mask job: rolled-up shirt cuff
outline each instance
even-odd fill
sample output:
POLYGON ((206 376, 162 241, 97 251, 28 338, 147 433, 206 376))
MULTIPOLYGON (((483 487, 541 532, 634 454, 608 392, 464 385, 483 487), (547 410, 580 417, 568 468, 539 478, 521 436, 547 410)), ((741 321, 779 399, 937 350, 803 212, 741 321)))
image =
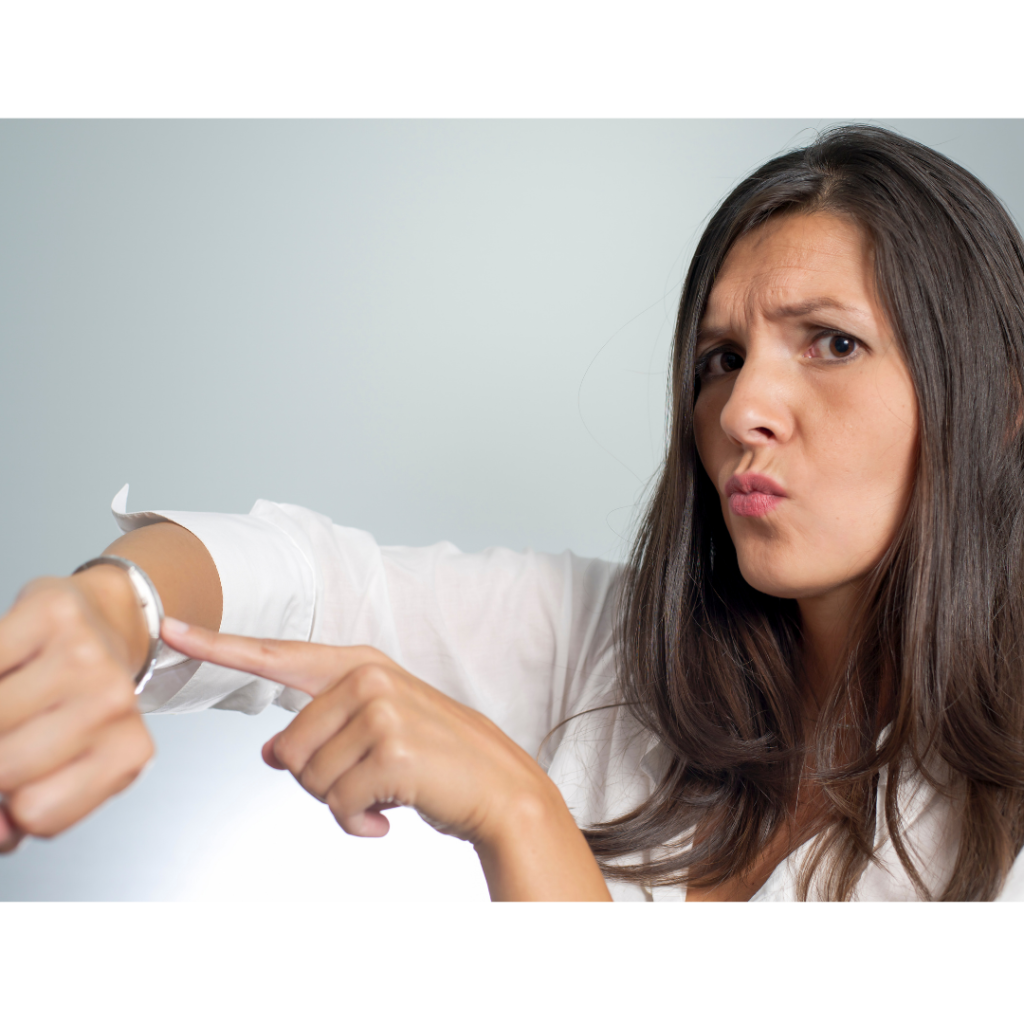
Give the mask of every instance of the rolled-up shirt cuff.
MULTIPOLYGON (((127 513, 127 485, 115 496, 111 510, 123 533, 158 522, 172 522, 192 532, 210 552, 220 578, 223 600, 221 632, 289 640, 310 640, 316 600, 316 580, 313 565, 297 543, 274 520, 280 513, 272 502, 258 501, 249 515, 159 510, 127 513)), ((188 659, 161 658, 152 678, 138 698, 140 710, 147 712, 178 713, 214 707, 256 714, 274 701, 296 710, 309 699, 298 692, 246 673, 188 659)))

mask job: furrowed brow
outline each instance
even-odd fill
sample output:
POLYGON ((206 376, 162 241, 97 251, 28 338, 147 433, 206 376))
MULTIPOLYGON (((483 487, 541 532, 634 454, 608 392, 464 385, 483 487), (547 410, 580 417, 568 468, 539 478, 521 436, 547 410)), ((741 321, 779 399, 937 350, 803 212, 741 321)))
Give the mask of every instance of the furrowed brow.
POLYGON ((856 307, 850 306, 831 298, 824 297, 810 299, 804 302, 779 306, 771 314, 772 318, 785 319, 795 319, 807 316, 813 313, 824 311, 840 312, 863 316, 863 311, 856 307))
POLYGON ((728 327, 722 327, 700 324, 696 333, 696 343, 698 346, 721 339, 732 332, 728 327))
MULTIPOLYGON (((865 312, 857 307, 847 305, 829 297, 817 297, 799 303, 787 304, 776 307, 769 315, 769 319, 799 319, 820 312, 837 312, 855 315, 862 320, 865 312)), ((701 323, 698 328, 696 335, 697 346, 713 342, 729 335, 733 331, 732 327, 701 323)))

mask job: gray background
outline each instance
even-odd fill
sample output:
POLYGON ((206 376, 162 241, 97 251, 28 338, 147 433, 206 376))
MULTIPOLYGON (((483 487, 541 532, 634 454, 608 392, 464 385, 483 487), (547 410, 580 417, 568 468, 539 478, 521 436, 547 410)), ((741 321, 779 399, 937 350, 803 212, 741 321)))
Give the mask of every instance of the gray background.
MULTIPOLYGON (((413 544, 449 539, 469 550, 496 543, 619 558, 643 489, 663 449, 665 372, 675 302, 691 249, 711 208, 741 176, 829 121, 0 122, 0 467, 3 483, 0 601, 5 608, 32 575, 67 572, 114 538, 109 499, 128 480, 130 510, 156 508, 246 511, 257 497, 300 503, 374 533, 381 542, 413 544)), ((350 838, 289 777, 263 766, 258 747, 290 717, 274 708, 254 718, 227 712, 150 718, 159 757, 132 788, 57 840, 30 842, 0 863, 0 899, 483 899, 487 893, 470 847, 432 832, 410 811, 391 812, 393 833, 379 842, 350 838)), ((879 121, 937 148, 981 176, 1020 219, 1024 209, 1024 121, 879 121)))

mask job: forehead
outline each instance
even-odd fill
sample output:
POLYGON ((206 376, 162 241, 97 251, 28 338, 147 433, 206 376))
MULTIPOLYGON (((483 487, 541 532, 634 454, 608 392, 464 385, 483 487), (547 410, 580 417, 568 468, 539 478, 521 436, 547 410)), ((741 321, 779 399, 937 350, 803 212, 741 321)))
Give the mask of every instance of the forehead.
POLYGON ((835 214, 819 212, 777 216, 738 240, 728 252, 709 297, 704 319, 705 324, 768 313, 772 310, 797 306, 811 299, 828 299, 841 306, 875 307, 873 254, 868 233, 853 220, 835 214))

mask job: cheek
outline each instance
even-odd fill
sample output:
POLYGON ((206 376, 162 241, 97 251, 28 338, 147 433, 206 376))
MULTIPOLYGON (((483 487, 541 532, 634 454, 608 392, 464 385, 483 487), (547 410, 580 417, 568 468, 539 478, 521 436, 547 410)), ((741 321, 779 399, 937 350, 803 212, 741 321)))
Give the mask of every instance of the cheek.
POLYGON ((872 387, 847 395, 824 410, 809 445, 813 453, 811 461, 822 484, 817 496, 809 495, 809 509, 817 513, 814 523, 806 526, 836 547, 836 558, 848 557, 863 567, 884 552, 903 518, 916 470, 918 444, 916 400, 902 387, 872 387))
POLYGON ((699 458, 706 472, 713 482, 717 480, 717 469, 722 457, 721 452, 721 441, 726 439, 720 423, 723 402, 706 389, 699 396, 695 404, 693 418, 694 438, 699 458))
POLYGON ((916 473, 918 447, 916 425, 910 426, 904 421, 890 421, 886 424, 881 421, 873 436, 872 451, 863 461, 861 466, 866 494, 871 498, 864 513, 869 516, 873 513, 872 504, 878 508, 879 530, 888 536, 894 533, 905 511, 916 473))
POLYGON ((846 483, 855 491, 860 490, 866 498, 888 504, 899 504, 909 491, 914 476, 918 444, 917 407, 912 391, 893 382, 881 381, 876 387, 866 388, 841 406, 840 420, 831 431, 822 431, 821 438, 831 450, 828 454, 834 465, 848 467, 846 483))

